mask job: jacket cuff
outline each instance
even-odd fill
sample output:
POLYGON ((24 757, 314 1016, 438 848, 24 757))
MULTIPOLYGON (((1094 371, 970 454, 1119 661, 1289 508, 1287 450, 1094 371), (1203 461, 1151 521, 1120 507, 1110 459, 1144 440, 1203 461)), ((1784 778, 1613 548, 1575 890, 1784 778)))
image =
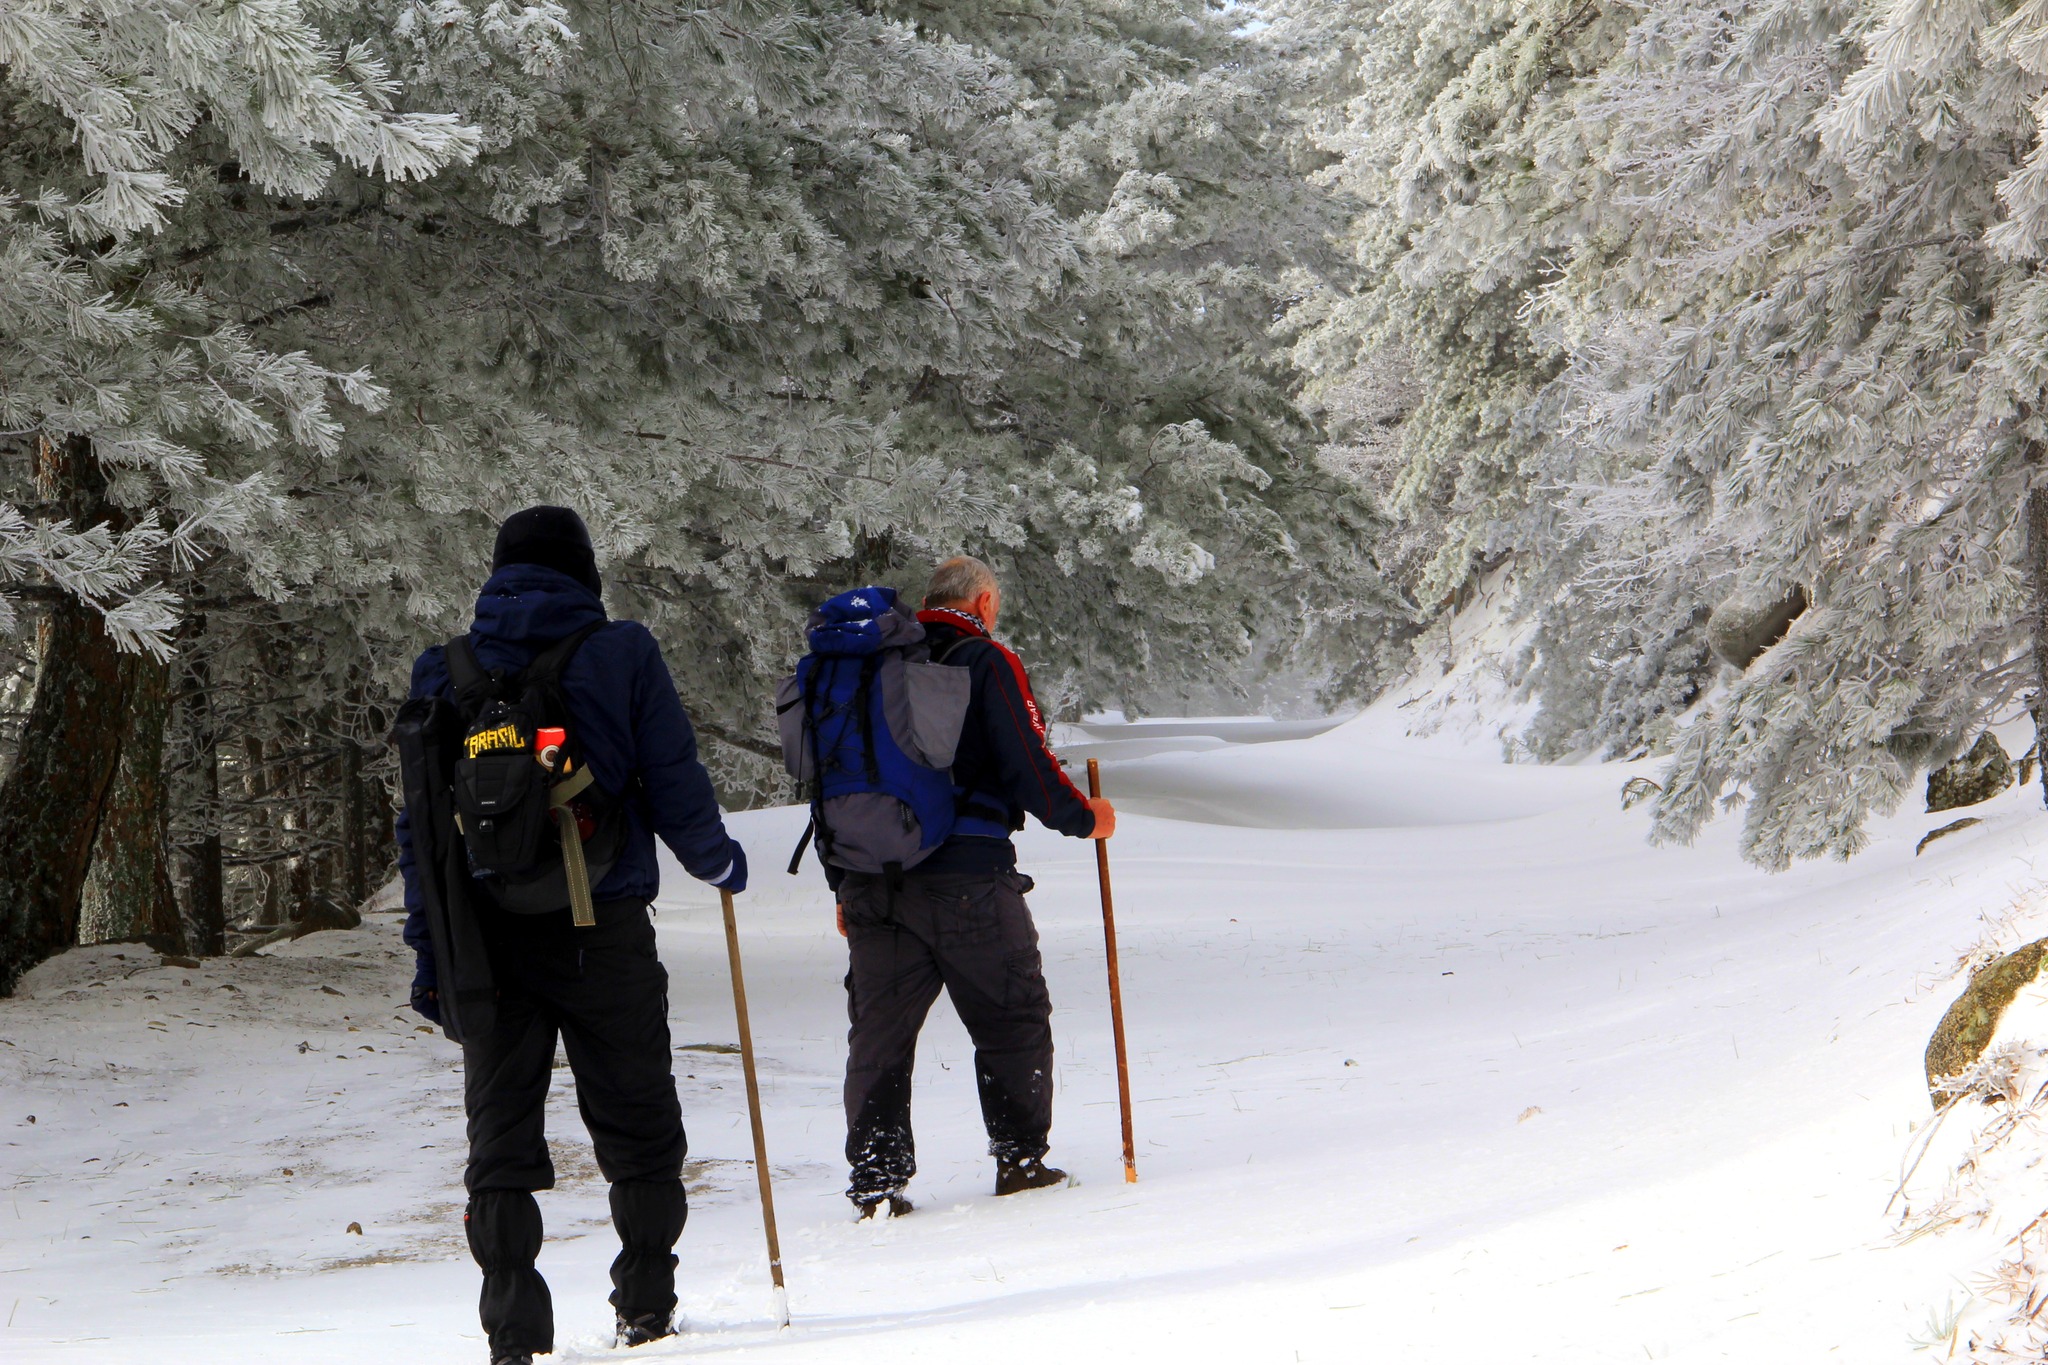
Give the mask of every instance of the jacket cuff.
POLYGON ((1067 837, 1078 838, 1092 838, 1098 823, 1094 808, 1084 798, 1068 818, 1057 825, 1052 826, 1057 832, 1067 837))

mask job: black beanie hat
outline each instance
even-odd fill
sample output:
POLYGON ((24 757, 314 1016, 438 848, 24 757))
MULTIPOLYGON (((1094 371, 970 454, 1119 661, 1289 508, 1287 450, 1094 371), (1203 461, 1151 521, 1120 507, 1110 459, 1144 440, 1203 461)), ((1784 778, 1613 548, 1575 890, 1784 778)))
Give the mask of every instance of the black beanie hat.
POLYGON ((525 509, 507 518, 498 529, 492 563, 493 572, 512 564, 533 564, 562 572, 601 596, 602 582, 596 568, 592 541, 585 523, 575 511, 563 507, 543 505, 525 509))

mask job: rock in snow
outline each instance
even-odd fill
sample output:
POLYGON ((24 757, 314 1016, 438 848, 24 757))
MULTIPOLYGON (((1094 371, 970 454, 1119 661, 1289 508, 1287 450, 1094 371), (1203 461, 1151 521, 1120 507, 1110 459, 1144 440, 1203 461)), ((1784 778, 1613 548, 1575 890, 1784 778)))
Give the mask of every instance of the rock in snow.
POLYGON ((1940 1081, 1961 1074, 1978 1061, 1996 1034, 2000 1020, 2018 993, 2037 979, 2048 951, 2048 939, 2040 939, 2003 956, 1975 973, 1961 996, 1950 1006, 1930 1040, 1924 1059, 1931 1099, 1939 1110, 1953 1097, 1937 1088, 1940 1081))
POLYGON ((1980 817, 1965 817, 1931 830, 1915 846, 1915 857, 1923 853, 1929 845, 1947 836, 1983 824, 1980 817))
POLYGON ((1931 813, 1979 804, 1997 795, 2014 784, 2015 774, 2011 760, 1995 736, 1986 730, 1968 753, 1929 773, 1926 791, 1927 811, 1931 813))
POLYGON ((1784 636, 1792 623, 1807 609, 1808 599, 1804 587, 1794 584, 1788 591, 1742 591, 1714 607, 1707 626, 1708 644, 1716 655, 1741 671, 1784 636))

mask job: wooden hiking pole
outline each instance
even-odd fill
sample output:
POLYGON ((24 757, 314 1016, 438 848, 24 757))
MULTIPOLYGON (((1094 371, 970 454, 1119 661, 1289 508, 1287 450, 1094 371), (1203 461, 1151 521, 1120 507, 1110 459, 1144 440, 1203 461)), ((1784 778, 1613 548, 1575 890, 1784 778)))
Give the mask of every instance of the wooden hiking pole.
MULTIPOLYGON (((1133 1118, 1121 997, 1119 963, 1113 913, 1113 905, 1106 838, 1095 842, 1105 941, 1108 979, 1121 1113, 1124 1169, 1127 1183, 1136 1183, 1133 1118)), ((1099 762, 1091 757, 1087 762, 1090 796, 1097 799, 1101 797, 1099 762)))
POLYGON ((744 983, 733 896, 722 889, 721 894, 745 1084, 749 1106, 758 1185, 779 1326, 789 1327, 791 1320, 779 1246, 758 1081, 744 983))

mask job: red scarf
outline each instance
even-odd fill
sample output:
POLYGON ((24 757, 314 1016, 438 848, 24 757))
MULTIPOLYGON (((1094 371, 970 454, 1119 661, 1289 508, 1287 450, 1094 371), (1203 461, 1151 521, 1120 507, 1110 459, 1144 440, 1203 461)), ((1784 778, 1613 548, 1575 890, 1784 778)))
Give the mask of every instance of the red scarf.
POLYGON ((916 612, 916 619, 923 624, 947 624, 961 628, 980 638, 991 639, 988 629, 981 619, 971 613, 952 608, 927 608, 916 612))

